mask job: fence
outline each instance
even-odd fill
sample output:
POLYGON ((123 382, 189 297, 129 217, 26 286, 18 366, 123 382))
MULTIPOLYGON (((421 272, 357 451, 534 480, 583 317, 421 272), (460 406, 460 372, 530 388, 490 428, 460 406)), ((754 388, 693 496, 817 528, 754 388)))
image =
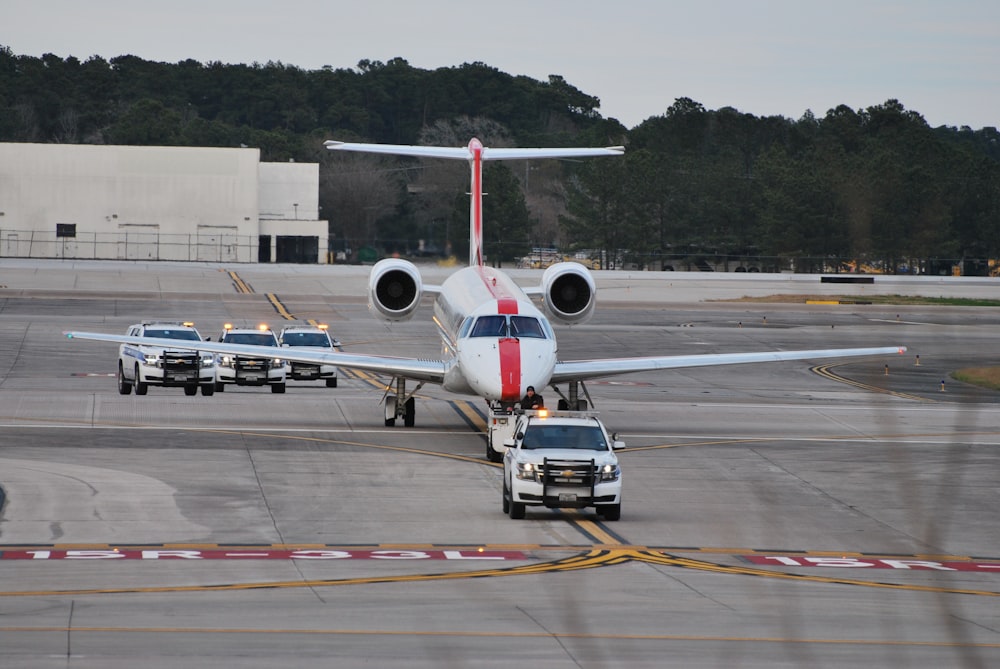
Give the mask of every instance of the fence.
POLYGON ((245 263, 257 262, 260 238, 256 236, 214 233, 186 234, 171 234, 128 232, 78 232, 71 236, 58 236, 55 232, 0 229, 0 257, 35 258, 172 261, 235 262, 245 263))

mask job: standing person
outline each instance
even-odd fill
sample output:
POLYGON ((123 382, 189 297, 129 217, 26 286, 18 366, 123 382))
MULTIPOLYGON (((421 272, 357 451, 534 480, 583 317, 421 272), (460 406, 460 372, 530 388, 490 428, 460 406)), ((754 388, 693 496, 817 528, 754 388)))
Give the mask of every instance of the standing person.
POLYGON ((528 386, 526 390, 526 394, 521 401, 521 406, 522 410, 527 410, 543 408, 544 406, 544 401, 542 396, 535 393, 535 390, 533 386, 528 386))

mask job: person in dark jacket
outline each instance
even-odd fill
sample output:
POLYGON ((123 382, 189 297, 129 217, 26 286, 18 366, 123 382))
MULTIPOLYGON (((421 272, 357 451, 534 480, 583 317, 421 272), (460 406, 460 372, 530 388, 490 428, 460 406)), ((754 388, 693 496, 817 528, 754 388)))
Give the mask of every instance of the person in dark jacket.
POLYGON ((533 386, 528 386, 526 390, 526 394, 521 401, 521 408, 524 410, 538 409, 544 407, 544 401, 542 396, 536 393, 533 386))

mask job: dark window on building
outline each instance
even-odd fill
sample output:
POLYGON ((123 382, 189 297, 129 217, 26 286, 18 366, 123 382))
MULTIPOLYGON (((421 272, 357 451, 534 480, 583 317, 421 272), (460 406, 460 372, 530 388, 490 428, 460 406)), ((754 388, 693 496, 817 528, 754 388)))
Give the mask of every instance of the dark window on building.
POLYGON ((62 223, 56 223, 56 234, 57 238, 63 237, 74 238, 76 237, 76 224, 62 223))

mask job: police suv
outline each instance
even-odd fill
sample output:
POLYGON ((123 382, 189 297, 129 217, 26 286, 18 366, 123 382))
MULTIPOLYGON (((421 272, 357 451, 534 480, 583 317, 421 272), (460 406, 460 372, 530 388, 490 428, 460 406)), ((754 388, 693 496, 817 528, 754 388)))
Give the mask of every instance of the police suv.
MULTIPOLYGON (((279 335, 280 346, 296 349, 318 350, 322 352, 333 352, 340 346, 340 342, 330 337, 327 324, 314 325, 291 325, 282 329, 279 335)), ((288 377, 294 380, 310 381, 324 379, 327 387, 337 387, 338 377, 338 371, 336 366, 324 364, 293 361, 289 363, 288 377)))
MULTIPOLYGON (((134 386, 136 395, 146 395, 150 386, 183 387, 186 395, 194 396, 200 387, 204 396, 213 395, 215 388, 215 357, 211 353, 167 348, 145 345, 122 344, 119 349, 117 379, 119 394, 128 395, 134 386)), ((132 325, 127 329, 127 336, 202 341, 201 336, 190 322, 151 321, 132 325)))
MULTIPOLYGON (((226 384, 234 384, 242 386, 270 386, 272 393, 284 393, 286 389, 286 364, 285 360, 232 354, 216 354, 215 381, 215 391, 224 392, 226 384)), ((276 347, 280 346, 274 333, 265 323, 255 328, 236 328, 231 324, 227 323, 218 341, 226 343, 276 347)))
POLYGON ((542 506, 552 508, 577 508, 592 507, 607 520, 620 520, 622 496, 622 474, 615 451, 625 447, 624 443, 609 435, 603 424, 593 412, 552 412, 542 409, 524 412, 517 417, 513 437, 504 442, 502 510, 514 519, 524 518, 526 506, 542 506))

